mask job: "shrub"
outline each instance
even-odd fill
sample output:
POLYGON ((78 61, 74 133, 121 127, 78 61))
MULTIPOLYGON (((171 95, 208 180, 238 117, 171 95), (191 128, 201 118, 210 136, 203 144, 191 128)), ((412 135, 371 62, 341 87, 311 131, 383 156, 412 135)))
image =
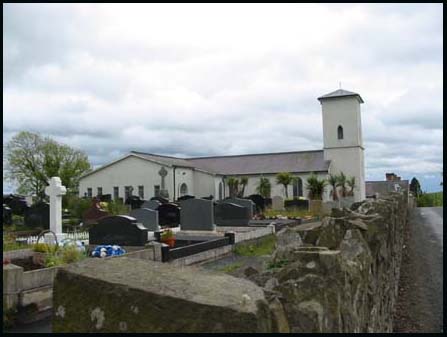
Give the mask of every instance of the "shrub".
POLYGON ((80 251, 79 250, 76 246, 72 245, 67 245, 69 246, 66 246, 62 249, 61 254, 62 262, 67 264, 70 263, 77 262, 81 260, 86 257, 84 253, 80 251))
POLYGON ((122 201, 118 200, 114 200, 109 202, 108 203, 107 201, 105 210, 111 214, 112 215, 119 215, 128 214, 129 210, 128 206, 123 203, 122 201))

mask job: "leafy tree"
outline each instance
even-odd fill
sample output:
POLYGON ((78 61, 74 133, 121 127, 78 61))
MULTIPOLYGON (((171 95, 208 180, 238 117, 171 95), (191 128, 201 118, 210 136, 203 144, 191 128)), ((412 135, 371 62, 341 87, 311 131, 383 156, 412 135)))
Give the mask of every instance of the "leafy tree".
POLYGON ((338 200, 337 186, 338 182, 338 176, 330 174, 328 178, 328 186, 329 184, 332 188, 332 197, 334 201, 338 200))
POLYGON ((355 177, 352 176, 346 180, 346 183, 349 188, 349 190, 347 194, 349 196, 354 196, 354 190, 356 186, 356 184, 355 177))
POLYGON ((266 198, 270 197, 271 191, 271 184, 268 178, 262 177, 261 176, 259 184, 256 189, 259 194, 265 198, 266 198))
POLYGON ((240 177, 240 178, 239 182, 241 186, 241 190, 238 192, 238 196, 241 197, 245 196, 244 195, 245 188, 248 183, 248 177, 243 176, 245 177, 240 177))
POLYGON ((276 175, 276 180, 277 184, 280 184, 284 186, 285 192, 285 197, 288 198, 288 188, 286 187, 292 183, 293 179, 292 175, 290 173, 286 172, 281 172, 276 175))
POLYGON ((413 177, 410 183, 410 185, 409 190, 413 193, 416 198, 418 198, 422 193, 421 187, 419 181, 418 182, 417 178, 413 177))
POLYGON ((309 191, 309 198, 312 200, 322 200, 322 196, 325 189, 326 184, 327 186, 327 181, 323 179, 322 180, 318 179, 317 175, 314 174, 316 173, 312 173, 307 179, 307 188, 309 191))
POLYGON ((81 176, 91 170, 91 166, 85 153, 55 141, 48 137, 42 137, 40 134, 23 131, 13 137, 6 145, 6 168, 7 172, 6 177, 10 181, 19 183, 18 192, 25 194, 34 193, 41 199, 45 196, 44 191, 49 179, 53 176, 60 176, 63 185, 72 190, 76 190, 81 176))
POLYGON ((337 187, 341 187, 341 195, 343 198, 346 197, 346 190, 347 192, 346 186, 347 182, 347 178, 343 172, 341 172, 338 176, 338 182, 337 187))

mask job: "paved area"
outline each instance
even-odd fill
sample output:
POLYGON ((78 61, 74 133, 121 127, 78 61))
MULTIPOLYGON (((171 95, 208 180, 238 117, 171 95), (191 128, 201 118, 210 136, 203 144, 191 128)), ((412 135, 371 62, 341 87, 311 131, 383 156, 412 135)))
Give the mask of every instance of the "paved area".
POLYGON ((405 234, 405 244, 402 263, 399 295, 394 322, 394 332, 438 332, 443 332, 443 207, 422 207, 413 209, 410 214, 408 225, 405 234))

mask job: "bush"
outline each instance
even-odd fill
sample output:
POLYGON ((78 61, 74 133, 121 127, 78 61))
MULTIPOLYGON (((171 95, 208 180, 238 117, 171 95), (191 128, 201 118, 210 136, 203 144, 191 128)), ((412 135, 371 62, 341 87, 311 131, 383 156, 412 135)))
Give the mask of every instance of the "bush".
POLYGON ((441 192, 438 192, 434 193, 421 193, 417 199, 417 206, 420 207, 442 207, 443 205, 443 193, 441 192))
POLYGON ((77 247, 73 245, 70 245, 66 246, 62 249, 61 254, 62 262, 67 264, 77 262, 81 260, 86 257, 84 253, 80 251, 79 251, 77 247))
POLYGON ((112 215, 123 215, 128 214, 129 210, 128 206, 123 203, 122 201, 118 200, 112 200, 114 201, 107 202, 106 209, 107 213, 108 212, 112 215))

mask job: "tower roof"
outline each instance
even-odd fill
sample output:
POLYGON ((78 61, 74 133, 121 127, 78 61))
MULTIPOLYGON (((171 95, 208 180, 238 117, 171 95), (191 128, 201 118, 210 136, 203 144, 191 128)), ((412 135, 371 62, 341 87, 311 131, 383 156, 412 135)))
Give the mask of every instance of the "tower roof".
POLYGON ((361 97, 358 93, 353 92, 342 89, 338 89, 338 90, 332 92, 324 95, 318 98, 318 99, 321 103, 322 100, 336 98, 343 97, 352 96, 356 97, 359 101, 360 103, 364 103, 363 99, 361 97))

